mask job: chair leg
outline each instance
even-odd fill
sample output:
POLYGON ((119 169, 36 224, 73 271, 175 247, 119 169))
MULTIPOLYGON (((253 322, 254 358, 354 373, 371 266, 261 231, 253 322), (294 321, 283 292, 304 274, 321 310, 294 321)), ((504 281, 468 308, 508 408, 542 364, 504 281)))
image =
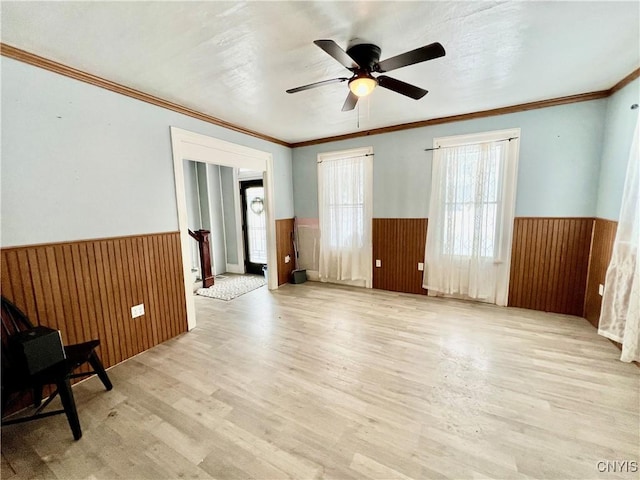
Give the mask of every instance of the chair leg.
POLYGON ((112 390, 113 386, 108 376, 100 359, 94 350, 89 357, 89 362, 92 367, 104 385, 107 391, 112 390))
POLYGON ((71 385, 69 378, 65 377, 57 382, 58 391, 62 402, 63 407, 75 440, 79 440, 82 436, 82 433, 71 385))
POLYGON ((33 405, 34 407, 38 407, 42 404, 43 390, 43 384, 39 384, 33 387, 33 405))

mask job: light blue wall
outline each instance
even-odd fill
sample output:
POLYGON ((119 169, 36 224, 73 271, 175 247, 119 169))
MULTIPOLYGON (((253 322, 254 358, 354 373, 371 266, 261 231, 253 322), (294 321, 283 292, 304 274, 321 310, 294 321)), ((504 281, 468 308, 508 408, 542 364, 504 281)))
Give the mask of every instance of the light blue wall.
POLYGON ((516 208, 516 216, 530 216, 571 217, 594 216, 596 209, 599 171, 606 104, 606 99, 591 101, 460 122, 451 123, 293 149, 293 179, 295 214, 301 218, 318 218, 316 161, 318 153, 373 145, 374 153, 374 189, 373 212, 375 218, 415 218, 428 216, 432 153, 423 150, 433 146, 433 138, 447 136, 521 127, 521 137, 516 208))
POLYGON ((276 219, 293 217, 291 149, 226 129, 7 58, 0 59, 2 87, 1 246, 10 246, 178 230, 172 157, 169 127, 174 126, 272 153, 274 161, 276 219))
POLYGON ((227 265, 225 238, 221 185, 220 174, 220 166, 200 163, 199 165, 205 173, 206 184, 208 211, 209 218, 210 242, 212 250, 212 257, 213 263, 212 267, 214 275, 222 274, 226 272, 226 263, 227 265))
POLYGON ((225 237, 227 257, 227 263, 234 264, 238 263, 236 226, 235 205, 235 198, 234 194, 235 186, 233 175, 233 168, 230 167, 220 166, 222 197, 223 201, 225 237))
POLYGON ((600 178, 598 194, 597 217, 618 221, 620 211, 622 195, 631 146, 633 138, 633 132, 640 110, 631 110, 631 104, 640 104, 640 79, 637 79, 608 98, 606 114, 603 150, 600 171, 600 178))

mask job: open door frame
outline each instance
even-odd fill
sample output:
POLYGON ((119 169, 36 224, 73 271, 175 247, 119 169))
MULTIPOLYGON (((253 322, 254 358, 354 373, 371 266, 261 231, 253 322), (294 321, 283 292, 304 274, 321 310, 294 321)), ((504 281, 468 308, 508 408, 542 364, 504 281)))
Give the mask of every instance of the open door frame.
POLYGON ((266 204, 267 238, 268 289, 273 290, 278 288, 277 272, 276 234, 274 204, 273 158, 271 153, 258 150, 174 127, 170 127, 174 167, 178 220, 180 234, 188 329, 193 329, 196 325, 195 305, 192 292, 189 249, 190 238, 188 231, 186 196, 184 181, 184 160, 188 160, 237 168, 245 168, 264 172, 264 184, 266 204))

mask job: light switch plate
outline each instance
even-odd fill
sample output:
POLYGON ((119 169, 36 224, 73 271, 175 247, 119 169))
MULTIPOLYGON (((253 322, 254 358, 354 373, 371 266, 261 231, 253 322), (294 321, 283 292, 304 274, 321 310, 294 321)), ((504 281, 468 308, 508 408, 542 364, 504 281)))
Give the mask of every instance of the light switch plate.
POLYGON ((422 262, 418 262, 418 271, 424 271, 424 263, 422 262))
POLYGON ((290 256, 291 255, 286 255, 285 258, 285 263, 289 263, 291 259, 290 256))
POLYGON ((375 266, 378 268, 382 267, 381 266, 381 261, 380 259, 376 259, 375 262, 375 266))
POLYGON ((598 291, 599 295, 602 296, 604 292, 604 286, 603 284, 599 284, 598 291))

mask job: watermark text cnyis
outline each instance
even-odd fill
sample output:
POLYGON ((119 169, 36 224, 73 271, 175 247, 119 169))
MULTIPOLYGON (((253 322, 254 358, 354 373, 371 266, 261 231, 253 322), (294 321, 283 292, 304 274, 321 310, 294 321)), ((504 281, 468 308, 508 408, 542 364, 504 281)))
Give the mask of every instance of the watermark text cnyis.
POLYGON ((603 473, 637 473, 639 470, 639 466, 638 461, 626 460, 602 460, 597 462, 596 467, 598 472, 603 473))

